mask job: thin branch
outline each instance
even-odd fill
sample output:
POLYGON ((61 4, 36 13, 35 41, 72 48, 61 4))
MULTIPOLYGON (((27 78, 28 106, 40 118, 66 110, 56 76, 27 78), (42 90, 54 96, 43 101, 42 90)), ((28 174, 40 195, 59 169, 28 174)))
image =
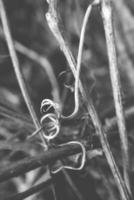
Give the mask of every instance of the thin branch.
POLYGON ((42 190, 48 189, 46 188, 49 187, 52 183, 52 179, 50 179, 46 181, 34 186, 27 190, 23 192, 18 193, 14 195, 10 195, 10 196, 4 198, 3 200, 21 200, 26 198, 36 193, 41 191, 42 190))
MULTIPOLYGON (((2 182, 10 179, 11 178, 16 177, 30 171, 40 167, 42 166, 46 166, 57 160, 64 158, 67 156, 73 155, 81 152, 81 147, 78 145, 73 144, 71 145, 72 144, 68 145, 56 148, 57 149, 52 149, 48 150, 41 154, 37 156, 30 158, 26 158, 20 161, 16 162, 14 162, 16 163, 11 165, 13 166, 9 166, 0 171, 0 182, 2 182)), ((94 157, 94 150, 91 150, 87 153, 92 155, 89 156, 92 158, 94 157)), ((99 152, 98 155, 100 155, 99 152)), ((95 151, 96 153, 96 150, 95 151)), ((97 157, 97 154, 96 155, 97 157)))
MULTIPOLYGON (((131 196, 130 196, 127 188, 121 176, 118 168, 113 157, 108 141, 99 119, 96 111, 92 103, 91 99, 87 99, 85 92, 81 84, 81 82, 79 88, 84 101, 87 106, 87 109, 91 118, 93 123, 96 130, 97 135, 99 136, 102 147, 108 162, 109 166, 111 170, 117 185, 120 192, 120 194, 123 200, 127 200, 131 199, 131 196)), ((46 16, 49 26, 52 32, 56 38, 59 43, 61 49, 65 55, 66 58, 73 73, 73 74, 75 78, 76 70, 76 64, 71 52, 65 42, 62 36, 58 26, 58 17, 56 11, 56 1, 54 0, 49 0, 49 10, 46 16)))
POLYGON ((123 162, 123 171, 124 179, 127 185, 129 192, 131 193, 129 178, 128 172, 129 166, 129 160, 128 145, 128 141, 126 129, 124 114, 122 102, 121 91, 121 87, 119 71, 117 65, 117 60, 115 44, 114 32, 113 28, 112 17, 112 9, 111 0, 102 0, 101 7, 101 12, 103 20, 104 27, 107 45, 108 54, 109 62, 110 74, 113 92, 115 107, 117 118, 117 120, 119 131, 121 143, 122 156, 123 162))
MULTIPOLYGON (((24 79, 20 69, 19 62, 17 55, 15 50, 13 41, 9 26, 8 19, 6 13, 5 7, 3 1, 4 0, 0 0, 0 14, 2 23, 5 36, 5 40, 6 39, 9 52, 11 59, 13 65, 14 71, 16 75, 17 80, 23 96, 26 104, 27 106, 33 121, 36 128, 36 129, 40 129, 40 127, 41 127, 35 112, 33 106, 32 102, 28 93, 24 79)), ((42 135, 40 132, 40 136, 42 139, 43 141, 42 135)), ((47 149, 47 145, 45 144, 46 146, 47 149)), ((45 139, 44 142, 45 143, 45 139)))

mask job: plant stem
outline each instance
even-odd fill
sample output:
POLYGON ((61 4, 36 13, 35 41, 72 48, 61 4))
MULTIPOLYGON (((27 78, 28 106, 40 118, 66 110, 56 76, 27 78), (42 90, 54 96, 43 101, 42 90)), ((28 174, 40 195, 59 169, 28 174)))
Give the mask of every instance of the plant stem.
POLYGON ((34 186, 27 190, 20 193, 18 193, 14 195, 10 195, 9 197, 6 197, 2 200, 22 200, 40 191, 45 189, 51 185, 52 183, 52 179, 50 179, 46 181, 34 186))
POLYGON ((121 87, 119 71, 117 65, 117 60, 115 44, 115 40, 113 27, 112 18, 112 11, 111 0, 102 0, 101 5, 101 13, 103 21, 106 39, 108 54, 109 62, 110 74, 113 92, 115 107, 117 118, 117 120, 119 131, 121 143, 122 156, 123 162, 123 169, 124 179, 128 188, 128 189, 131 194, 128 171, 129 167, 129 159, 128 146, 128 142, 126 128, 124 114, 122 102, 121 91, 121 87))
MULTIPOLYGON (((71 144, 69 145, 67 145, 60 147, 52 149, 50 149, 46 151, 41 154, 30 158, 26 158, 20 161, 18 161, 10 166, 4 167, 4 169, 0 171, 0 182, 6 181, 10 179, 11 178, 16 177, 30 171, 40 167, 48 165, 55 161, 67 157, 65 156, 70 156, 81 152, 81 148, 79 145, 71 144)), ((96 152, 96 149, 94 154, 94 150, 89 150, 88 154, 90 155, 89 157, 93 158, 96 152)), ((90 147, 85 148, 88 150, 89 148, 90 147)), ((99 152, 98 155, 100 155, 99 152)), ((97 154, 96 155, 97 157, 97 154)))

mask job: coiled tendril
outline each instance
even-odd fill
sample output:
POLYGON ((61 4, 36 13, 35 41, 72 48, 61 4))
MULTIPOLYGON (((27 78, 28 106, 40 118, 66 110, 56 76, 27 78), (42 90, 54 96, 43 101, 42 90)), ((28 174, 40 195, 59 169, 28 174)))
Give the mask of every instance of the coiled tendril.
POLYGON ((41 106, 40 110, 42 114, 44 114, 50 110, 51 109, 53 109, 54 113, 58 116, 56 117, 60 117, 60 107, 58 103, 56 103, 53 101, 49 99, 45 99, 41 102, 41 106))
MULTIPOLYGON (((81 147, 82 153, 81 163, 79 167, 74 167, 67 165, 61 165, 58 169, 54 170, 51 170, 52 173, 55 174, 59 172, 63 169, 75 170, 76 171, 80 170, 84 167, 86 159, 86 151, 84 146, 81 142, 75 141, 71 141, 69 142, 68 142, 64 144, 58 145, 60 146, 64 146, 68 145, 77 144, 81 147)), ((76 155, 76 160, 75 158, 76 161, 79 160, 80 156, 81 153, 80 153, 76 155)))
POLYGON ((56 114, 50 113, 47 114, 43 116, 42 117, 40 123, 41 121, 42 128, 43 126, 45 130, 43 136, 45 139, 49 141, 50 140, 54 139, 58 134, 60 129, 60 126, 59 121, 55 115, 56 114))
POLYGON ((45 131, 44 132, 43 137, 48 141, 49 141, 55 138, 58 134, 60 130, 60 126, 59 119, 60 114, 59 109, 59 105, 51 100, 49 99, 44 99, 41 103, 41 109, 40 107, 41 112, 43 115, 40 121, 41 124, 45 131), (47 111, 48 113, 51 108, 53 111, 53 113, 50 113, 52 112, 46 114, 47 111))

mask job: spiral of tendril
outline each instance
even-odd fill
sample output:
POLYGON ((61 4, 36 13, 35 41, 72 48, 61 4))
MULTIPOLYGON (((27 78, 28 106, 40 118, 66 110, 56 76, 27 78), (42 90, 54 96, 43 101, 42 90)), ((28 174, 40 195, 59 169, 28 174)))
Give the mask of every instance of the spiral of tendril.
POLYGON ((60 128, 59 118, 60 114, 59 109, 59 105, 51 100, 49 99, 44 99, 41 103, 41 109, 40 107, 41 113, 44 115, 41 118, 40 122, 42 126, 44 129, 43 137, 48 141, 49 141, 55 138, 59 134, 60 128), (50 112, 48 111, 53 110, 50 112))

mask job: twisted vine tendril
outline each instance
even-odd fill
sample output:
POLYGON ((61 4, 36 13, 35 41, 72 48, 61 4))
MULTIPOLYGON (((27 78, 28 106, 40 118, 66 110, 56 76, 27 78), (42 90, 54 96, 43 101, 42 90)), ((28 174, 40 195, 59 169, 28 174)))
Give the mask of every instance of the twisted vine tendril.
POLYGON ((60 115, 60 107, 58 103, 56 103, 53 101, 49 99, 45 99, 41 102, 41 106, 40 110, 43 115, 44 112, 44 114, 50 110, 52 108, 55 113, 58 117, 59 119, 60 115))
POLYGON ((62 114, 62 118, 65 119, 71 119, 76 116, 77 112, 78 114, 79 106, 79 85, 80 73, 81 67, 82 55, 84 43, 86 29, 87 23, 92 9, 92 5, 93 4, 89 5, 86 11, 83 21, 81 30, 80 39, 77 58, 77 63, 75 77, 74 95, 75 106, 73 112, 68 116, 63 116, 62 114))
MULTIPOLYGON (((59 172, 63 169, 76 170, 74 171, 82 170, 85 164, 86 158, 86 151, 84 146, 81 142, 75 141, 72 141, 68 142, 64 144, 58 145, 60 146, 64 146, 68 145, 77 144, 81 147, 82 153, 82 154, 81 163, 79 167, 74 167, 67 165, 61 165, 58 169, 54 170, 51 170, 52 173, 55 174, 59 172)), ((76 157, 76 161, 80 159, 79 158, 81 155, 81 153, 77 155, 79 156, 76 157)))
POLYGON ((42 127, 44 127, 45 131, 44 130, 43 136, 48 142, 53 139, 59 134, 60 128, 59 120, 57 118, 55 114, 51 113, 47 114, 42 117, 40 122, 41 122, 42 127))

